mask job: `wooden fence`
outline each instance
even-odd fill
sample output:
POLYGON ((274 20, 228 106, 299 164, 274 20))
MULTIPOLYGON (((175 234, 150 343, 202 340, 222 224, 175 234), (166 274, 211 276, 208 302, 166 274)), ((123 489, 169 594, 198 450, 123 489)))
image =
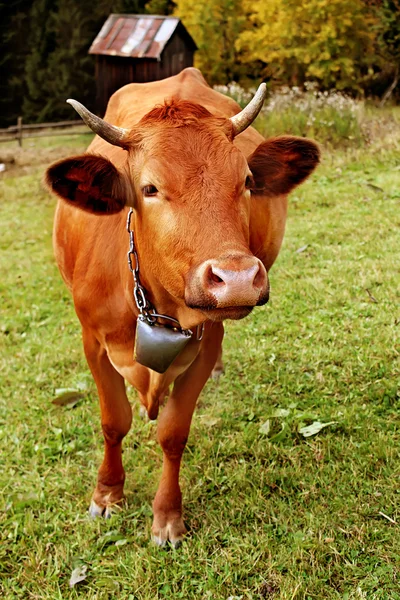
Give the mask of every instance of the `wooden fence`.
POLYGON ((21 147, 24 138, 49 137, 63 135, 80 135, 88 131, 82 120, 68 121, 63 121, 55 123, 23 124, 22 117, 19 117, 16 126, 11 126, 0 130, 0 143, 8 141, 17 140, 21 147), (69 130, 75 127, 85 127, 85 130, 75 131, 69 130))

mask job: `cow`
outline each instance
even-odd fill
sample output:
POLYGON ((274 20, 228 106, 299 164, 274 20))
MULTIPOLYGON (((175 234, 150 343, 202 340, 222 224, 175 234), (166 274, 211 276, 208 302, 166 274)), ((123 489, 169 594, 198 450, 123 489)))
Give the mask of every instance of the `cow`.
POLYGON ((89 509, 91 516, 110 517, 116 505, 122 504, 125 475, 120 447, 131 426, 132 410, 126 394, 125 381, 134 386, 150 420, 158 417, 157 436, 163 452, 162 476, 153 504, 152 539, 159 545, 179 545, 186 531, 182 516, 182 496, 179 484, 180 466, 197 398, 214 368, 220 372, 224 319, 241 319, 269 300, 268 273, 279 252, 284 233, 289 192, 308 177, 319 162, 319 147, 310 139, 287 136, 265 139, 250 126, 261 108, 266 92, 264 83, 243 111, 234 101, 209 87, 199 70, 189 68, 166 80, 124 86, 111 96, 104 119, 98 118, 77 101, 69 101, 96 135, 86 153, 51 164, 46 173, 46 184, 59 197, 54 224, 54 253, 62 276, 71 293, 82 330, 84 351, 98 390, 105 453, 89 509))

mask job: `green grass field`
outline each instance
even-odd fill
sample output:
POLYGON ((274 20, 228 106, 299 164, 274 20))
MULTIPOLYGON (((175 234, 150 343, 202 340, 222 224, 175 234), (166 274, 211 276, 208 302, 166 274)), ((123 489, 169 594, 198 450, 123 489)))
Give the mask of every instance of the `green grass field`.
POLYGON ((151 506, 161 469, 161 452, 155 440, 155 425, 140 419, 134 391, 129 392, 137 414, 125 444, 127 508, 109 521, 89 520, 87 510, 102 454, 102 438, 96 393, 81 348, 79 324, 52 257, 51 230, 55 200, 44 191, 40 180, 50 159, 84 150, 88 137, 32 142, 18 154, 17 163, 0 176, 1 305, 0 410, 1 473, 0 478, 0 593, 2 599, 65 599, 69 598, 141 600, 170 599, 206 600, 251 599, 400 599, 400 421, 399 417, 400 249, 400 146, 393 142, 328 154, 312 179, 292 195, 286 237, 281 253, 270 275, 272 289, 271 302, 243 321, 227 323, 225 345, 226 374, 217 382, 209 382, 200 399, 185 454, 181 477, 189 536, 179 550, 160 550, 150 543, 151 506), (85 397, 73 408, 52 405, 56 388, 86 388, 85 397), (313 422, 332 423, 315 436, 303 437, 300 428, 313 422), (86 580, 70 589, 69 582, 73 568, 86 565, 86 580))

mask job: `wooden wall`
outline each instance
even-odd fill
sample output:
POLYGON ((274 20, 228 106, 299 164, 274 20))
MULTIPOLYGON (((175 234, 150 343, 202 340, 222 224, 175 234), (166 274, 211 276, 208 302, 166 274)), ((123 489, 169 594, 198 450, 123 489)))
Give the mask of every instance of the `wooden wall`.
POLYGON ((179 32, 175 32, 163 51, 161 60, 141 58, 128 58, 116 56, 96 55, 96 81, 97 89, 96 106, 98 115, 104 115, 109 98, 116 90, 125 85, 132 82, 143 83, 162 79, 177 74, 183 69, 193 65, 194 52, 187 45, 179 32))

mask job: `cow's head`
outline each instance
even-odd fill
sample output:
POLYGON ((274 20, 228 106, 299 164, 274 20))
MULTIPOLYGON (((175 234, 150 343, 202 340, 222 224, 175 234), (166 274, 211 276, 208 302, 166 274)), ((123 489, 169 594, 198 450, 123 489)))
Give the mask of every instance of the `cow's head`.
POLYGON ((269 221, 273 220, 273 203, 286 195, 312 172, 319 160, 319 151, 314 142, 303 138, 283 137, 265 141, 247 158, 233 143, 233 138, 252 122, 262 106, 265 91, 261 88, 248 107, 231 119, 217 118, 199 104, 181 100, 173 100, 151 110, 130 130, 111 126, 93 115, 78 103, 71 101, 89 126, 105 140, 126 150, 126 161, 123 169, 117 169, 112 162, 103 156, 87 154, 64 160, 50 167, 47 173, 47 182, 55 193, 74 206, 97 214, 109 214, 121 211, 127 204, 135 210, 134 229, 142 271, 150 288, 160 285, 180 308, 179 315, 182 326, 192 326, 206 318, 214 320, 245 317, 255 306, 265 304, 268 300, 269 286, 266 268, 257 256, 257 249, 250 248, 250 218, 253 205, 268 199, 269 221))

